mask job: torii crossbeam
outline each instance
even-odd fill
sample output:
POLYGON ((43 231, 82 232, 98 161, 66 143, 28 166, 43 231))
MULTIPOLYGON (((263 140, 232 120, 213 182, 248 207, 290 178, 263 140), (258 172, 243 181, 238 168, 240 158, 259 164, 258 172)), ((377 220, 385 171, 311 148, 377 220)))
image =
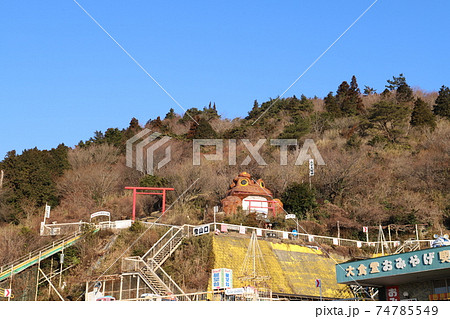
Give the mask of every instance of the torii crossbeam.
POLYGON ((133 204, 132 219, 134 222, 136 215, 136 199, 137 195, 162 195, 162 213, 166 212, 165 211, 166 197, 166 191, 172 191, 175 189, 174 188, 152 187, 125 187, 125 189, 133 190, 133 204), (147 192, 149 191, 162 191, 160 192, 147 192))

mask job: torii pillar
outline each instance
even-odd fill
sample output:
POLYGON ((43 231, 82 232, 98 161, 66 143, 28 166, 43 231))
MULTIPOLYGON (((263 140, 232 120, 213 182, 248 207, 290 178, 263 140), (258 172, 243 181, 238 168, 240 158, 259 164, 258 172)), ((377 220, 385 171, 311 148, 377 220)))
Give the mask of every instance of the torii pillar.
POLYGON ((152 187, 125 187, 125 189, 133 190, 133 202, 132 219, 134 222, 136 215, 136 201, 137 195, 162 195, 162 212, 164 215, 166 203, 166 191, 172 191, 175 189, 174 188, 152 187), (162 191, 160 192, 147 192, 149 191, 162 191))

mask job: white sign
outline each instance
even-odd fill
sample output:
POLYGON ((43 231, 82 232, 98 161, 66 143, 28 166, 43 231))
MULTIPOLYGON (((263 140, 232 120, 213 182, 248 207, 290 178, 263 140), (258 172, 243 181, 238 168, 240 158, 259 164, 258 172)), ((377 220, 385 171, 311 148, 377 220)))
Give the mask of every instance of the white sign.
POLYGON ((12 290, 10 289, 5 289, 4 292, 4 297, 10 297, 11 295, 12 290))
POLYGON ((308 235, 308 240, 309 242, 313 242, 314 240, 314 236, 310 235, 308 235))
POLYGON ((285 217, 285 219, 295 219, 296 217, 296 215, 294 214, 287 214, 285 217))
POLYGON ((246 228, 244 226, 240 226, 239 229, 239 233, 241 234, 245 234, 246 232, 246 228))
POLYGON ((288 239, 289 238, 288 235, 289 235, 288 232, 283 232, 283 239, 288 239))
POLYGON ((245 293, 245 289, 243 288, 234 288, 230 289, 227 289, 225 292, 226 295, 241 295, 245 293))
POLYGON ((114 221, 115 228, 118 229, 122 229, 131 227, 132 224, 132 220, 121 220, 117 221, 114 221))
POLYGON ((203 225, 205 226, 195 227, 193 230, 193 235, 196 236, 202 235, 204 234, 208 234, 210 232, 209 225, 203 225))
POLYGON ((314 176, 314 159, 309 159, 309 176, 314 176))
POLYGON ((228 289, 233 288, 232 269, 220 268, 218 269, 212 269, 212 288, 215 289, 228 289))
POLYGON ((46 204, 45 209, 45 218, 50 218, 50 214, 51 206, 50 206, 46 204))
POLYGON ((368 233, 368 227, 363 227, 363 233, 368 233))
POLYGON ((337 238, 333 238, 333 245, 339 245, 338 239, 337 238))
POLYGON ((256 235, 258 236, 262 236, 262 229, 258 228, 256 230, 256 235))
POLYGON ((91 219, 95 217, 101 216, 105 216, 110 217, 110 212, 104 211, 100 211, 95 213, 94 213, 90 215, 90 217, 91 219))
POLYGON ((214 213, 218 213, 218 209, 219 207, 218 206, 214 206, 213 209, 214 213))

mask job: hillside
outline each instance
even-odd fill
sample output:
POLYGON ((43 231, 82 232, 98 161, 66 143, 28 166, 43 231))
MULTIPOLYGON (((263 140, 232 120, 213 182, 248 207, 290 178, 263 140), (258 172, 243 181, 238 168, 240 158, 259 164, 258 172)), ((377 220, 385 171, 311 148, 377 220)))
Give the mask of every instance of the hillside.
MULTIPOLYGON (((292 97, 270 100, 260 104, 256 100, 246 118, 222 119, 214 103, 202 109, 190 108, 185 115, 177 115, 172 108, 163 119, 158 117, 143 124, 133 117, 127 129, 111 128, 104 132, 95 132, 94 137, 73 147, 68 147, 62 144, 51 150, 29 149, 19 154, 14 151, 8 152, 0 167, 4 171, 0 199, 0 263, 6 263, 43 244, 46 239, 39 238, 38 233, 45 203, 52 206, 51 222, 87 221, 92 212, 103 210, 110 211, 113 219, 130 218, 132 198, 124 186, 172 186, 176 191, 169 192, 168 203, 175 203, 160 221, 181 225, 185 223, 196 224, 213 221, 212 207, 219 205, 234 177, 241 171, 250 172, 255 179, 263 179, 267 188, 282 200, 288 213, 295 213, 307 230, 322 234, 337 235, 336 221, 340 221, 341 235, 350 238, 364 238, 361 226, 426 224, 429 234, 450 229, 449 165, 450 161, 450 90, 444 86, 437 92, 426 92, 408 87, 405 77, 401 75, 388 81, 386 90, 379 94, 367 86, 362 95, 354 77, 323 98, 292 97), (171 160, 168 164, 148 175, 126 165, 126 141, 145 128, 161 133, 171 138, 166 144, 172 148, 171 160), (287 165, 280 165, 281 147, 270 144, 269 139, 296 139, 300 148, 306 139, 313 139, 326 165, 318 166, 309 188, 308 165, 295 165, 299 150, 294 146, 287 147, 287 165), (208 161, 202 156, 201 165, 193 165, 193 139, 212 139, 224 140, 223 160, 208 161), (266 165, 256 161, 245 144, 246 138, 254 146, 260 138, 267 140, 258 151, 266 165), (236 140, 236 164, 229 165, 230 140, 236 140), (244 166, 246 157, 250 155, 250 162, 244 166)), ((154 212, 161 209, 160 199, 152 197, 141 197, 138 202, 137 212, 139 218, 156 216, 154 212)), ((252 216, 220 217, 226 221, 254 225, 261 223, 252 216)), ((282 218, 270 221, 278 228, 292 227, 282 218)), ((203 154, 215 154, 214 147, 202 147, 203 154)), ((165 156, 163 150, 155 156, 165 156)))

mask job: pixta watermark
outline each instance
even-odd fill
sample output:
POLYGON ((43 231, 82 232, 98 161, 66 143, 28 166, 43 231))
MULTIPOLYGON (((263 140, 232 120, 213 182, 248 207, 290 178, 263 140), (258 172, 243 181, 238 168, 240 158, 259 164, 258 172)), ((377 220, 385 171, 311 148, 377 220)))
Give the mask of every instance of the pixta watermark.
MULTIPOLYGON (((296 159, 295 165, 302 165, 312 159, 316 161, 318 165, 326 165, 316 145, 312 139, 306 139, 300 149, 297 139, 260 139, 253 143, 248 139, 193 139, 193 166, 201 165, 202 161, 222 161, 224 160, 224 144, 228 149, 227 155, 228 165, 238 165, 237 161, 237 148, 238 142, 242 144, 249 153, 243 161, 239 165, 245 166, 251 163, 252 158, 261 166, 268 165, 260 153, 261 148, 266 144, 280 148, 279 165, 285 166, 288 165, 288 147, 299 149, 296 159), (210 146, 207 153, 202 151, 203 146, 210 146), (215 147, 215 153, 211 153, 211 147, 215 147)), ((133 168, 133 155, 135 158, 135 163, 136 169, 142 172, 153 175, 155 167, 155 152, 166 144, 171 138, 160 133, 152 131, 148 129, 145 129, 126 141, 126 165, 133 168), (134 143, 136 145, 133 150, 134 143)), ((158 170, 171 161, 171 145, 165 145, 164 156, 156 165, 158 170)))
MULTIPOLYGON (((148 129, 145 129, 135 135, 126 142, 126 166, 131 168, 133 165, 133 154, 135 154, 135 164, 138 171, 152 175, 154 171, 154 152, 168 142, 171 138, 167 136, 164 136, 160 133, 152 131, 148 129), (146 166, 144 169, 144 155, 146 155, 146 166), (137 142, 135 149, 133 153, 133 144, 137 142)), ((169 144, 165 149, 165 157, 158 162, 157 166, 158 170, 171 161, 171 148, 169 144)))

